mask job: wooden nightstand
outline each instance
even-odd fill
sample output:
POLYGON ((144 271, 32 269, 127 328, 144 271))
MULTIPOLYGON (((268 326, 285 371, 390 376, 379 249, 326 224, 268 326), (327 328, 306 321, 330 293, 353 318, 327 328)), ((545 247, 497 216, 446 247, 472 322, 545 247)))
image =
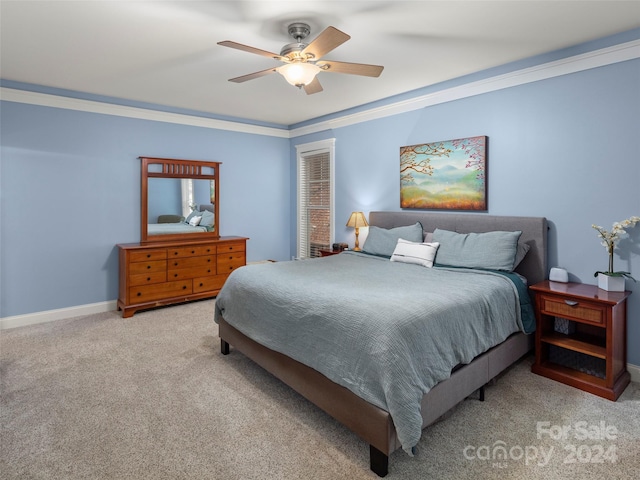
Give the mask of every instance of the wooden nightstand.
POLYGON ((630 375, 627 369, 626 340, 626 299, 632 292, 609 292, 592 285, 544 281, 530 287, 535 294, 535 306, 537 325, 535 336, 536 359, 532 368, 533 372, 600 396, 615 401, 630 382, 630 375), (565 320, 570 327, 569 333, 558 333, 555 328, 556 318, 565 320))
POLYGON ((319 250, 321 258, 322 257, 324 257, 338 254, 342 252, 341 250, 337 251, 331 250, 325 250, 321 249, 319 250))

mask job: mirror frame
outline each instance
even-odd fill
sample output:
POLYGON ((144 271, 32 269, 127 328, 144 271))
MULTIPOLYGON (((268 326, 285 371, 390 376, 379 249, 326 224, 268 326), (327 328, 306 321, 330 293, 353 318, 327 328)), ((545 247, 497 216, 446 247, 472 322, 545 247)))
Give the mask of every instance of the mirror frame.
POLYGON ((144 157, 138 157, 141 161, 141 243, 158 243, 179 240, 216 240, 220 238, 219 205, 219 168, 221 162, 144 157), (211 232, 205 232, 178 234, 148 235, 148 219, 149 203, 148 194, 149 190, 148 185, 149 178, 169 178, 203 180, 213 181, 215 190, 213 209, 215 220, 215 230, 211 232), (150 165, 161 165, 161 172, 149 172, 150 165), (203 173, 203 167, 214 170, 214 174, 203 173))

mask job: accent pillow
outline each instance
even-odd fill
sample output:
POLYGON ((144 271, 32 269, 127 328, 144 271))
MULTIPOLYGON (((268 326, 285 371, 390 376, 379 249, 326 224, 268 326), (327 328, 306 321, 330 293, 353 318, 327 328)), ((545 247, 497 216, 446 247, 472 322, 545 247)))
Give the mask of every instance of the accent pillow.
POLYGON ((202 217, 197 215, 190 218, 189 223, 191 226, 195 226, 199 225, 200 222, 202 217))
POLYGON ((473 233, 463 234, 439 229, 435 229, 432 241, 440 243, 437 255, 436 265, 508 271, 512 271, 515 263, 518 240, 521 235, 521 231, 508 232, 504 231, 497 231, 482 233, 473 233))
POLYGON ((204 226, 210 227, 213 226, 214 222, 214 214, 211 212, 207 210, 200 212, 202 213, 202 217, 200 221, 199 225, 204 226))
POLYGON ((398 239, 396 247, 389 261, 422 265, 423 267, 431 268, 439 246, 439 243, 435 242, 431 243, 418 243, 407 241, 403 239, 398 239))
POLYGON ((422 242, 423 236, 422 226, 418 221, 414 225, 398 227, 390 229, 386 229, 374 226, 370 226, 368 235, 362 248, 363 252, 375 255, 382 256, 389 258, 393 253, 399 239, 401 238, 413 242, 422 242))
POLYGON ((185 223, 190 224, 191 219, 196 216, 201 214, 200 213, 200 212, 196 210, 192 210, 187 217, 186 216, 185 223))

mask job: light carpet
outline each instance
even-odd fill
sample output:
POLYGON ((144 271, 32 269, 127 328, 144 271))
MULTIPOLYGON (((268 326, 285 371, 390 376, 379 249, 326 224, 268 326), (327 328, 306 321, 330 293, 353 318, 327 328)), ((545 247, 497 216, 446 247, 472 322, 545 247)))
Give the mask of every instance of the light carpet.
MULTIPOLYGON (((116 311, 2 331, 0 335, 1 440, 0 479, 376 479, 368 464, 368 447, 362 440, 236 351, 227 356, 220 355, 217 327, 213 320, 213 299, 138 313, 125 320, 116 311)), ((632 383, 615 403, 530 373, 532 358, 527 357, 507 371, 486 392, 485 403, 469 397, 424 433, 413 459, 400 450, 391 455, 388 479, 632 479, 640 470, 640 385, 632 383)))

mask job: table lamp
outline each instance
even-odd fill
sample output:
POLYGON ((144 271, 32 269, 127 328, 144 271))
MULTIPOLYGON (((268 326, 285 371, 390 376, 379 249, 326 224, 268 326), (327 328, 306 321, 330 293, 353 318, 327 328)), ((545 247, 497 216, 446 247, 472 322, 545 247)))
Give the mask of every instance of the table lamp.
POLYGON ((352 212, 346 226, 355 228, 355 244, 354 251, 361 251, 358 238, 359 234, 359 228, 369 226, 363 212, 352 212))

